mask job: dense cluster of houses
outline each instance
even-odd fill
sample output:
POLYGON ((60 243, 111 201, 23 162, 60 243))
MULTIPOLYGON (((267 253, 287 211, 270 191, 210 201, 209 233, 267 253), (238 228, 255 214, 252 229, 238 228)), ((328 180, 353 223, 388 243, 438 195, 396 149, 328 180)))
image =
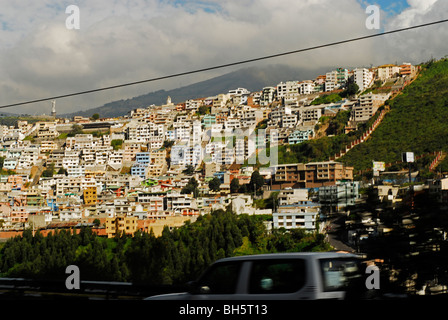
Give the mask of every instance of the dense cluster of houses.
POLYGON ((347 128, 355 128, 360 123, 368 121, 394 90, 400 90, 417 73, 418 68, 409 64, 397 65, 386 65, 373 68, 337 69, 311 80, 282 82, 254 93, 244 88, 238 88, 215 96, 189 100, 175 104, 169 96, 164 105, 137 108, 124 117, 93 120, 81 117, 70 119, 57 118, 31 123, 20 121, 15 127, 0 126, 0 156, 3 160, 3 174, 0 178, 0 230, 6 232, 31 227, 35 229, 74 226, 81 224, 96 225, 102 234, 112 237, 119 232, 133 233, 137 230, 161 232, 164 226, 176 227, 191 219, 215 209, 231 207, 236 213, 259 214, 272 214, 274 227, 315 229, 321 204, 309 195, 308 190, 333 190, 336 185, 353 190, 345 203, 351 203, 358 198, 357 185, 353 183, 353 169, 333 161, 304 164, 280 164, 268 158, 269 165, 257 169, 256 157, 261 164, 260 151, 268 146, 301 143, 315 136, 315 126, 323 116, 335 116, 339 110, 349 110, 351 114, 347 128), (232 179, 238 179, 240 185, 248 184, 255 169, 259 171, 265 182, 264 192, 280 191, 279 206, 272 209, 258 209, 252 192, 241 194, 230 191, 232 179), (342 91, 350 80, 356 83, 360 90, 358 95, 329 104, 311 104, 314 99, 324 94, 342 91), (198 194, 181 192, 193 177, 198 183, 198 194), (368 89, 379 82, 384 87, 390 84, 389 91, 372 93, 368 89), (207 182, 216 177, 221 181, 220 190, 211 190, 207 182), (74 125, 80 126, 84 132, 71 135, 74 125))

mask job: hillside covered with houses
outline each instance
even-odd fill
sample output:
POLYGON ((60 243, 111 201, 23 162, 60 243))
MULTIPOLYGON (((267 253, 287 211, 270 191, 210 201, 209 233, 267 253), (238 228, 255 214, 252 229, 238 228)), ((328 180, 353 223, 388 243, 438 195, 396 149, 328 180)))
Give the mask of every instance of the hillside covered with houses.
POLYGON ((342 201, 331 204, 337 207, 355 203, 359 197, 359 182, 354 181, 354 168, 329 158, 324 161, 290 163, 282 153, 280 159, 273 154, 273 150, 281 150, 308 141, 332 136, 340 132, 347 133, 362 130, 384 104, 414 79, 420 71, 419 67, 405 63, 353 69, 338 68, 310 80, 286 80, 253 93, 235 83, 235 90, 207 97, 201 97, 174 104, 169 96, 163 105, 142 106, 118 118, 103 118, 97 114, 89 118, 78 116, 69 119, 58 117, 53 103, 52 115, 41 121, 19 120, 16 125, 0 125, 2 175, 0 179, 0 237, 6 239, 22 233, 24 229, 40 230, 44 233, 56 229, 90 226, 101 236, 114 237, 123 232, 132 235, 137 231, 161 234, 165 226, 176 228, 214 210, 231 208, 236 214, 267 215, 271 216, 269 228, 300 228, 313 231, 322 231, 327 225, 318 222, 327 193, 344 188, 346 196, 342 201), (271 155, 262 154, 269 148, 271 155))

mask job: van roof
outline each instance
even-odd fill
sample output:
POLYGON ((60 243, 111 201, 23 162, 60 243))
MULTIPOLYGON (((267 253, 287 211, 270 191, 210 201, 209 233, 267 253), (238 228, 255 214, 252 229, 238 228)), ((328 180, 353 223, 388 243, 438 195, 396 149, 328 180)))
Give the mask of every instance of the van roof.
POLYGON ((240 260, 248 261, 249 260, 258 260, 281 259, 302 258, 311 259, 316 258, 314 259, 331 258, 360 258, 360 256, 351 253, 339 252, 290 252, 286 253, 277 253, 263 254, 249 255, 230 257, 221 259, 215 262, 220 262, 240 260))

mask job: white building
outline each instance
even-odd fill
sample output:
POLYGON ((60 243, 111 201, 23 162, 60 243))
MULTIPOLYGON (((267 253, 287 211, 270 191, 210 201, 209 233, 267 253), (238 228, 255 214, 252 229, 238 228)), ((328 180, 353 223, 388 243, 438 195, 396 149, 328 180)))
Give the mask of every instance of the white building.
POLYGON ((298 228, 306 229, 311 231, 316 229, 316 223, 320 210, 319 206, 310 202, 308 204, 300 205, 292 205, 280 206, 277 211, 273 213, 273 228, 284 228, 288 230, 298 228))
POLYGON ((66 150, 64 154, 64 157, 62 162, 62 166, 66 169, 69 167, 71 167, 78 166, 80 162, 79 151, 73 150, 66 150))
POLYGON ((298 90, 299 88, 299 94, 306 95, 314 93, 315 89, 315 83, 312 81, 302 81, 304 82, 300 82, 299 85, 298 90))
POLYGON ((377 67, 377 78, 383 81, 390 78, 393 78, 395 75, 400 73, 400 67, 392 64, 388 64, 386 65, 382 65, 377 67))
POLYGON ((289 81, 285 82, 282 82, 277 85, 277 97, 279 98, 283 98, 287 99, 288 98, 297 96, 299 93, 299 82, 297 81, 289 81))
POLYGON ((273 102, 276 98, 277 89, 274 87, 264 87, 261 94, 260 99, 260 105, 263 106, 267 106, 273 102))
POLYGON ((371 86, 373 82, 374 78, 374 74, 369 69, 365 68, 356 68, 353 70, 354 82, 358 85, 360 92, 362 92, 371 86))

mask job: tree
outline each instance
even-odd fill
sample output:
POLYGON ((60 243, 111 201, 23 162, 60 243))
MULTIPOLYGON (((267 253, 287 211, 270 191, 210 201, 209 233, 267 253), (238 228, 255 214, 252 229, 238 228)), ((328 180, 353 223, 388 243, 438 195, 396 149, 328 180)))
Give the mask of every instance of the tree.
POLYGON ((53 163, 51 163, 42 173, 42 177, 53 177, 55 164, 53 163))
POLYGON ((184 174, 190 175, 194 173, 194 167, 191 165, 187 165, 186 169, 184 170, 183 171, 184 174))
POLYGON ((347 82, 346 85, 346 89, 339 95, 344 98, 352 96, 359 92, 359 86, 355 83, 353 79, 350 78, 347 82))
POLYGON ((205 106, 201 106, 198 108, 198 112, 200 115, 204 115, 208 112, 209 108, 210 107, 203 105, 205 106))
POLYGON ((81 134, 83 133, 82 126, 77 124, 73 124, 71 128, 71 130, 68 134, 69 137, 73 137, 77 134, 81 134))
POLYGON ((123 140, 119 139, 113 139, 111 142, 111 146, 112 146, 114 150, 118 150, 121 149, 123 142, 123 140))
POLYGON ((240 186, 238 178, 233 178, 230 184, 230 192, 233 193, 237 193, 239 191, 240 187, 240 186))
POLYGON ((100 114, 96 113, 92 115, 91 119, 94 120, 98 120, 99 119, 99 115, 100 114))
POLYGON ((217 177, 215 177, 211 180, 210 180, 208 184, 210 189, 211 190, 215 192, 219 191, 220 190, 221 180, 217 177))
POLYGON ((186 186, 182 188, 181 192, 182 194, 186 194, 193 193, 193 197, 197 197, 199 193, 199 189, 198 188, 199 184, 195 178, 193 176, 189 181, 186 186))
POLYGON ((252 173, 250 182, 249 183, 250 191, 258 191, 264 184, 264 179, 260 174, 258 170, 257 170, 252 173))

